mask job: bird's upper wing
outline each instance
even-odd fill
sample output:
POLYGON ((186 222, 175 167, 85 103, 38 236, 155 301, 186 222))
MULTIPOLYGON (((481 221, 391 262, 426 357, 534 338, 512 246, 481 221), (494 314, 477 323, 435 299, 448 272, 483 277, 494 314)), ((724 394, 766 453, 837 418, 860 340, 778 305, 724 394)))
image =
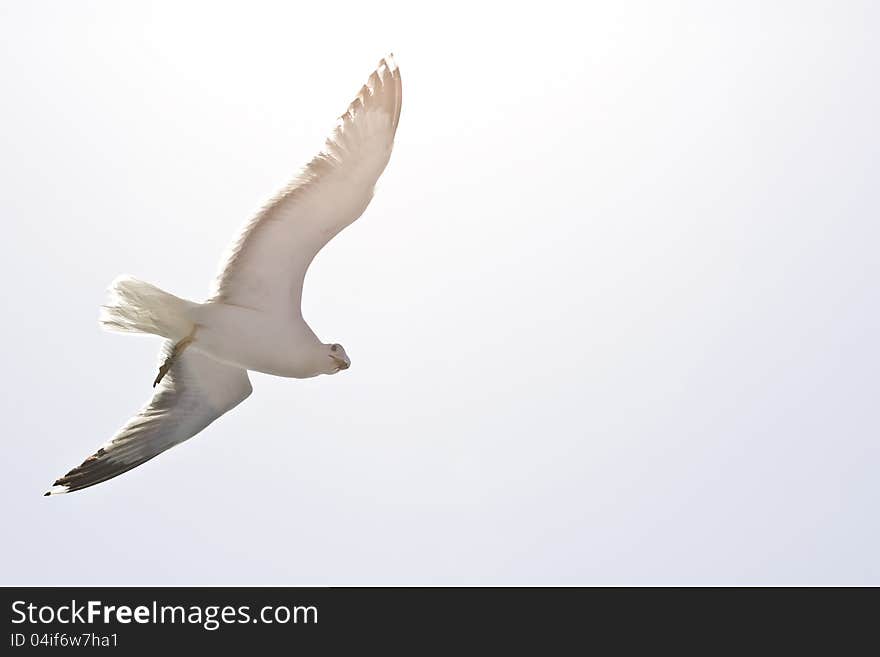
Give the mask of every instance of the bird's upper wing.
POLYGON ((214 300, 237 305, 274 311, 292 305, 299 314, 303 280, 307 269, 317 252, 335 235, 359 217, 371 200, 375 183, 389 161, 401 109, 402 91, 400 74, 391 56, 381 61, 348 109, 338 120, 336 128, 323 149, 294 180, 247 224, 232 245, 215 285, 214 300))
MULTIPOLYGON (((189 349, 176 357, 170 370, 156 390, 151 401, 121 429, 115 436, 81 464, 56 481, 46 495, 71 492, 108 480, 137 466, 195 435, 224 413, 233 408, 250 395, 252 389, 246 370, 223 364, 193 349, 189 349)), ((163 361, 174 345, 170 341, 164 346, 163 361)))

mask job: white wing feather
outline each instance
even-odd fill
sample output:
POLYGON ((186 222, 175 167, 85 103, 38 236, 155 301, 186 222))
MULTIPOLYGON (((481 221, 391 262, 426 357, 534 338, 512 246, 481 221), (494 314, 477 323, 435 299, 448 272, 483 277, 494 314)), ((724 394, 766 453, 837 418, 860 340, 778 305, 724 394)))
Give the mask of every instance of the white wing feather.
MULTIPOLYGON (((246 370, 223 364, 193 349, 189 349, 176 358, 170 371, 157 388, 150 402, 112 438, 81 464, 56 481, 46 495, 70 492, 100 483, 134 468, 164 451, 194 436, 216 419, 248 397, 252 389, 246 370)), ((174 344, 168 341, 161 357, 167 357, 174 344)))
POLYGON ((390 56, 382 60, 356 98, 337 122, 337 126, 324 148, 293 181, 246 225, 232 246, 215 285, 214 300, 226 303, 274 312, 286 312, 292 307, 299 316, 303 280, 307 269, 315 255, 330 239, 360 216, 372 198, 374 185, 389 161, 401 109, 402 91, 399 71, 390 56))

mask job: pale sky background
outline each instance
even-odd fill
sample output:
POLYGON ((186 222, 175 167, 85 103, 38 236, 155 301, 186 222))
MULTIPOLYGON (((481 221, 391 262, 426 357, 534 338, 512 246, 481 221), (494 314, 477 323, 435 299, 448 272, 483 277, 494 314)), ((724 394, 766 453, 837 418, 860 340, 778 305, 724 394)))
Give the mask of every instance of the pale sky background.
POLYGON ((880 584, 880 421, 878 417, 880 238, 880 93, 878 85, 880 10, 875 2, 440 3, 429 8, 413 2, 203 3, 1 1, 0 9, 0 217, 3 223, 2 294, 2 584, 880 584), (252 375, 255 395, 200 435, 119 479, 67 496, 42 498, 51 482, 93 452, 150 396, 160 340, 102 333, 95 320, 107 285, 120 272, 135 275, 182 296, 204 298, 223 249, 238 227, 310 158, 382 55, 395 52, 404 81, 404 107, 394 156, 365 215, 319 255, 306 282, 304 313, 320 337, 345 344, 354 366, 338 376, 299 381, 252 375))

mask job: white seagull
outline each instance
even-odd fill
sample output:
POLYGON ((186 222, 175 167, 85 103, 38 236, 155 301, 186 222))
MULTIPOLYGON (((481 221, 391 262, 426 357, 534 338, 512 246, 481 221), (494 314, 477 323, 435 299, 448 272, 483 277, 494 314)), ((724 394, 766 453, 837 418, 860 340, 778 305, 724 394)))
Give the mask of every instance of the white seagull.
POLYGON ((120 277, 111 284, 109 304, 102 309, 100 323, 109 330, 160 335, 166 339, 152 400, 89 458, 56 481, 45 495, 66 493, 101 483, 141 464, 193 436, 248 397, 252 391, 248 369, 284 377, 303 378, 336 373, 351 366, 343 346, 323 343, 306 323, 301 314, 302 287, 307 269, 323 245, 362 214, 372 198, 375 184, 389 161, 401 110, 402 92, 400 73, 390 55, 380 63, 338 122, 324 148, 282 192, 245 225, 226 255, 211 297, 202 304, 182 299, 132 277, 120 277))

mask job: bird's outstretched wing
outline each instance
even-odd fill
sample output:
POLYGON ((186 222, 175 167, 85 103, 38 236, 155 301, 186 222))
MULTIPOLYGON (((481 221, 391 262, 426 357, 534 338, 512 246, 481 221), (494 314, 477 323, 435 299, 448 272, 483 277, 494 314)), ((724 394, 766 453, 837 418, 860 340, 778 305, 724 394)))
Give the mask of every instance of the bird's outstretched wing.
MULTIPOLYGON (((151 401, 112 438, 81 464, 56 481, 46 495, 70 492, 97 484, 119 475, 139 465, 195 435, 224 413, 236 406, 250 395, 252 389, 246 370, 226 365, 190 348, 175 359, 170 371, 157 388, 151 401)), ((173 347, 173 343, 167 342, 162 357, 167 357, 173 347)))
POLYGON ((308 267, 315 255, 330 239, 360 216, 372 198, 374 185, 388 163, 401 110, 402 92, 400 74, 391 56, 381 61, 348 109, 338 120, 336 128, 323 149, 294 180, 247 224, 232 245, 215 285, 214 301, 277 312, 291 306, 299 313, 303 281, 308 267))

